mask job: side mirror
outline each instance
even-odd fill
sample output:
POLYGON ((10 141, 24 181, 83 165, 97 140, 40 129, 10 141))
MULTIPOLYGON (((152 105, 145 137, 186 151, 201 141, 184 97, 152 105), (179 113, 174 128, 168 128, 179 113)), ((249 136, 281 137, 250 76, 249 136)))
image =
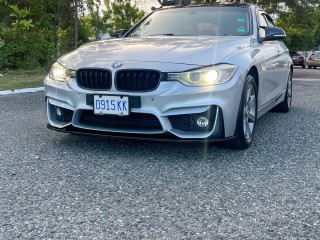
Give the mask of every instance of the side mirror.
POLYGON ((127 29, 122 29, 120 30, 116 30, 112 35, 112 37, 120 38, 129 30, 127 29))
POLYGON ((265 41, 270 41, 283 40, 286 36, 286 34, 284 30, 280 28, 274 27, 261 27, 263 28, 265 32, 265 36, 260 40, 265 41))

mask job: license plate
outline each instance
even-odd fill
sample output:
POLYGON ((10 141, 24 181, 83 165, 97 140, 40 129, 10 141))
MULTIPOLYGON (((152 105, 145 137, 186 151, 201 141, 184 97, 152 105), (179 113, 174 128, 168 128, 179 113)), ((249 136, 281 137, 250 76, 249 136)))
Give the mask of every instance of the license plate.
POLYGON ((128 97, 124 96, 106 96, 94 95, 94 114, 99 115, 108 114, 124 116, 129 115, 129 101, 128 97))

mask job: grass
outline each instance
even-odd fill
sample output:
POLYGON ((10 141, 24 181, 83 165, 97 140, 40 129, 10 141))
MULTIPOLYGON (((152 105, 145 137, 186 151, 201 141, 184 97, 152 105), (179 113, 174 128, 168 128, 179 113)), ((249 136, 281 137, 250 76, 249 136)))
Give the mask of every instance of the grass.
POLYGON ((23 70, 0 70, 0 91, 5 90, 14 90, 18 89, 29 88, 42 87, 43 85, 43 81, 46 74, 48 73, 47 70, 41 69, 36 69, 31 71, 23 70))

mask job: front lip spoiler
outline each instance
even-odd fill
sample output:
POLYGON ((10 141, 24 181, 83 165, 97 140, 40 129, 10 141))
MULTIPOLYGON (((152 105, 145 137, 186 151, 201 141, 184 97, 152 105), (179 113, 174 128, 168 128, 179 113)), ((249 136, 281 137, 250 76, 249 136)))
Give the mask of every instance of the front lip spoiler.
POLYGON ((52 130, 65 133, 69 133, 82 135, 97 136, 101 136, 111 138, 123 139, 134 140, 144 140, 158 142, 185 142, 189 143, 194 142, 192 143, 207 142, 223 142, 228 141, 234 139, 234 137, 225 138, 217 139, 212 139, 208 138, 204 139, 185 139, 179 138, 170 133, 161 134, 157 134, 157 137, 154 137, 154 135, 140 134, 127 134, 123 133, 105 132, 90 130, 83 129, 74 127, 73 126, 69 126, 62 128, 57 128, 49 124, 47 124, 47 128, 51 130, 52 130))

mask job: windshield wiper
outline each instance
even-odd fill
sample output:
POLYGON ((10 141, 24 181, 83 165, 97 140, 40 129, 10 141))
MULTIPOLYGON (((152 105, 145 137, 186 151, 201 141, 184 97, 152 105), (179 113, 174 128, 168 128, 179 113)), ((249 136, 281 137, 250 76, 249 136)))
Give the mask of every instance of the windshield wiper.
POLYGON ((153 34, 148 36, 174 36, 174 34, 172 33, 165 33, 163 34, 153 34))

